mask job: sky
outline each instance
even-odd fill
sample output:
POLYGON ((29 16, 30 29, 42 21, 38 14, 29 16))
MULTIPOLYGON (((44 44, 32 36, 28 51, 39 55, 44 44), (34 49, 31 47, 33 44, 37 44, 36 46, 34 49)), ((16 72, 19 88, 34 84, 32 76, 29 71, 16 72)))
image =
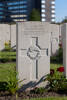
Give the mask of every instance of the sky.
POLYGON ((56 2, 56 21, 58 22, 62 21, 65 17, 66 15, 67 17, 67 0, 55 0, 56 2))

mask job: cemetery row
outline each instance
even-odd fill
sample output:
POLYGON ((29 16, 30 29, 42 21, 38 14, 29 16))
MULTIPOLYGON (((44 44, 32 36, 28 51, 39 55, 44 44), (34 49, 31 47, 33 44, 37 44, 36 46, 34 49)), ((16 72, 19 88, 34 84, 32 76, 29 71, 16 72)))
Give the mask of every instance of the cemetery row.
MULTIPOLYGON (((60 36, 56 37, 55 38, 55 34, 57 35, 56 33, 60 34, 59 33, 59 28, 56 27, 56 25, 54 26, 49 23, 37 22, 26 22, 20 23, 20 21, 17 25, 17 35, 16 33, 17 39, 16 37, 17 41, 17 56, 16 67, 18 74, 19 72, 18 77, 20 80, 24 80, 23 82, 25 89, 26 87, 28 88, 32 88, 36 86, 40 87, 42 86, 46 86, 46 84, 48 83, 44 82, 44 80, 46 76, 46 75, 50 73, 50 56, 53 48, 54 51, 55 47, 56 49, 58 44, 59 39, 57 38, 60 36), (54 38, 53 35, 51 37, 52 31, 54 34, 54 38), (55 43, 54 45, 52 44, 55 43)), ((66 36, 67 38, 66 34, 67 32, 66 30, 67 24, 63 24, 65 25, 62 25, 62 27, 60 31, 61 31, 63 37, 62 41, 63 39, 63 52, 64 60, 63 58, 64 69, 63 69, 65 73, 64 72, 65 76, 67 76, 66 59, 66 36)))
MULTIPOLYGON (((22 75, 24 80, 25 79, 27 81, 24 81, 25 83, 36 80, 38 81, 42 78, 49 73, 50 73, 50 55, 55 55, 57 52, 59 48, 59 37, 61 34, 61 29, 59 25, 47 23, 48 22, 43 23, 45 22, 27 22, 19 23, 21 22, 17 23, 17 25, 14 24, 14 25, 1 24, 0 27, 0 33, 1 37, 0 42, 1 45, 0 49, 3 50, 4 48, 4 44, 8 44, 8 40, 9 42, 10 40, 11 46, 13 49, 17 49, 17 59, 16 63, 17 62, 16 66, 17 70, 19 73, 19 79, 23 80, 22 79, 22 75), (27 67, 28 66, 30 67, 27 67)), ((63 34, 62 36, 64 36, 63 34)))
MULTIPOLYGON (((48 86, 47 91, 49 91, 48 87, 49 88, 53 90, 54 91, 63 90, 64 88, 64 92, 67 88, 67 80, 65 78, 66 77, 67 78, 67 24, 63 24, 60 31, 60 27, 58 25, 52 24, 45 22, 47 23, 41 22, 24 22, 22 23, 18 22, 17 25, 12 26, 8 25, 10 30, 7 32, 9 35, 6 34, 7 29, 7 25, 3 27, 2 25, 1 28, 2 29, 3 29, 0 35, 2 36, 1 43, 1 50, 5 49, 4 48, 4 41, 7 45, 9 40, 11 42, 11 46, 15 49, 16 49, 16 70, 18 73, 18 79, 20 80, 16 80, 16 77, 15 77, 17 74, 12 72, 10 69, 9 72, 10 77, 8 79, 8 83, 4 85, 2 88, 6 87, 5 86, 5 85, 9 86, 7 88, 12 94, 17 93, 18 87, 16 86, 18 86, 17 82, 19 83, 19 86, 22 85, 22 90, 33 88, 35 88, 36 89, 30 92, 36 94, 32 96, 34 97, 37 93, 39 93, 40 97, 45 89, 43 88, 36 88, 39 87, 45 87, 49 82, 49 87, 48 86), (61 31, 62 37, 63 53, 63 62, 64 68, 59 68, 55 70, 55 71, 59 72, 57 71, 61 72, 61 76, 56 77, 56 75, 53 69, 50 74, 50 56, 56 53, 59 48, 59 35, 61 31), (20 83, 17 81, 21 80, 21 83, 20 83), (63 72, 64 72, 65 76, 64 78, 63 72), (5 32, 4 30, 5 28, 5 32), (55 74, 55 78, 54 76, 55 74), (37 92, 35 93, 33 92, 37 92), (47 80, 49 81, 46 81, 47 80)), ((27 91, 24 95, 31 97, 31 93, 27 94, 26 95, 27 91)), ((46 95, 46 91, 43 95, 44 96, 46 95)), ((48 97, 50 95, 48 92, 48 97)), ((0 86, 3 85, 2 83, 0 86)), ((22 91, 21 96, 23 93, 22 91)), ((52 93, 51 96, 53 96, 52 93)), ((55 93, 54 95, 56 95, 55 93)), ((14 97, 15 99, 15 96, 14 97)))
MULTIPOLYGON (((0 24, 0 51, 4 49, 6 44, 7 44, 8 46, 9 42, 11 42, 11 47, 14 49, 16 49, 16 24, 0 24)), ((51 29, 50 32, 50 38, 51 38, 50 42, 51 50, 50 49, 51 55, 55 55, 57 52, 59 48, 59 36, 61 35, 60 26, 55 24, 50 24, 51 29)), ((46 23, 45 22, 45 24, 46 24, 46 23)), ((45 28, 45 27, 44 26, 44 28, 45 28)))

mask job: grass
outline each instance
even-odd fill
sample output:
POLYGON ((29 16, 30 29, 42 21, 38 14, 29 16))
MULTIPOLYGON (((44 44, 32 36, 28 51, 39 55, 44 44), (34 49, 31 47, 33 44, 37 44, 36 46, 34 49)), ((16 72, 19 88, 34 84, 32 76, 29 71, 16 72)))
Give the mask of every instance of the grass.
POLYGON ((11 51, 13 52, 9 51, 2 51, 4 52, 0 52, 0 58, 3 54, 3 57, 5 55, 12 56, 16 56, 16 52, 11 51))
MULTIPOLYGON (((0 82, 7 82, 7 75, 9 77, 9 70, 13 71, 13 73, 16 67, 16 63, 15 62, 0 63, 0 82)), ((10 59, 16 59, 16 52, 11 52, 11 51, 8 51, 6 52, 6 51, 0 52, 0 59, 6 59, 8 57, 8 60, 10 58, 10 59)), ((62 97, 62 98, 61 97, 47 97, 47 98, 37 98, 37 99, 29 99, 29 100, 67 100, 67 97, 62 97)), ((50 64, 51 69, 54 69, 56 71, 57 68, 63 65, 62 64, 54 64, 52 63, 50 64)), ((27 100, 28 100, 28 99, 27 100)))
POLYGON ((31 100, 67 100, 67 97, 48 97, 46 98, 39 98, 35 99, 37 98, 33 99, 28 99, 31 100))
POLYGON ((9 76, 9 70, 13 71, 12 70, 14 71, 16 67, 16 63, 0 63, 0 82, 3 82, 7 81, 7 76, 9 76))
MULTIPOLYGON (((7 75, 9 75, 8 72, 8 70, 14 70, 16 65, 16 63, 14 62, 9 62, 11 63, 8 62, 6 63, 0 63, 0 81, 6 81, 7 79, 7 75)), ((8 51, 2 51, 4 52, 0 52, 0 59, 7 59, 7 58, 10 59, 8 58, 14 59, 15 58, 16 60, 16 52, 8 51)), ((56 70, 58 67, 63 66, 60 64, 51 64, 51 68, 56 70)), ((7 61, 8 61, 9 60, 7 60, 7 61)))
MULTIPOLYGON (((16 65, 16 63, 14 62, 9 62, 9 60, 8 59, 16 59, 16 52, 10 51, 4 51, 0 52, 0 58, 1 60, 4 59, 2 60, 7 59, 7 62, 8 63, 0 63, 0 81, 6 81, 7 79, 7 75, 9 75, 8 72, 8 70, 14 70, 16 65)), ((61 64, 53 64, 53 62, 50 66, 52 70, 53 69, 55 70, 59 67, 63 65, 61 64)), ((12 60, 12 61, 13 61, 14 60, 12 60)))
MULTIPOLYGON (((0 82, 8 81, 7 80, 7 76, 9 76, 9 70, 14 71, 16 67, 16 62, 10 62, 7 60, 9 62, 5 63, 0 63, 0 82)), ((6 58, 10 59, 8 58, 15 59, 16 59, 16 52, 10 51, 2 51, 4 52, 0 52, 0 59, 8 59, 6 58)), ((53 69, 55 70, 59 67, 63 65, 61 64, 53 64, 53 62, 50 66, 52 70, 53 69)))
MULTIPOLYGON (((15 62, 10 62, 12 63, 7 62, 9 63, 0 63, 0 81, 6 81, 7 79, 7 75, 9 75, 8 72, 10 70, 15 70, 16 64, 15 62)), ((59 64, 51 64, 51 68, 53 69, 57 69, 55 68, 62 66, 59 64)))
POLYGON ((12 51, 0 51, 0 60, 1 62, 5 61, 5 63, 0 63, 0 82, 6 82, 8 77, 9 77, 9 70, 14 72, 14 71, 16 68, 16 62, 12 62, 14 58, 15 60, 16 58, 16 52, 12 51), (10 61, 11 59, 11 63, 10 61))
POLYGON ((5 58, 6 60, 6 57, 13 59, 16 59, 16 52, 6 51, 2 51, 4 52, 0 52, 0 59, 4 59, 5 58))

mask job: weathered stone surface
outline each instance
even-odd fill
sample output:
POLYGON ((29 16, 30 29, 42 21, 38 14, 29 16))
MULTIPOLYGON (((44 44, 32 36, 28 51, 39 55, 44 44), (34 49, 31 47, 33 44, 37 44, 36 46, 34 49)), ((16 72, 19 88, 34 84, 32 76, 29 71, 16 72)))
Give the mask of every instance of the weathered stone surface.
POLYGON ((16 49, 16 24, 8 25, 10 24, 0 24, 0 50, 3 50, 5 47, 5 43, 9 43, 10 40, 11 42, 11 47, 15 49, 16 49))
POLYGON ((62 40, 63 43, 63 64, 65 71, 65 73, 64 73, 67 79, 67 23, 65 24, 63 24, 61 29, 62 35, 63 40, 62 38, 63 42, 62 40))
POLYGON ((55 24, 51 24, 51 42, 50 43, 51 47, 50 48, 51 56, 56 55, 59 49, 59 42, 60 30, 60 26, 55 24))
POLYGON ((30 85, 31 83, 31 87, 33 85, 37 85, 44 79, 44 75, 45 77, 50 71, 50 25, 49 23, 39 22, 26 22, 20 23, 20 21, 17 25, 17 70, 19 74, 18 76, 20 80, 25 80, 21 83, 24 83, 30 85))
POLYGON ((11 27, 7 24, 0 24, 0 50, 3 50, 5 46, 5 43, 8 42, 9 42, 10 38, 10 28, 8 27, 11 27))
POLYGON ((11 30, 11 47, 16 50, 16 24, 14 24, 10 26, 11 30))
MULTIPOLYGON (((11 43, 11 47, 14 49, 16 49, 16 24, 10 24, 12 25, 4 24, 0 24, 0 50, 3 50, 5 46, 4 45, 6 41, 7 43, 10 39, 11 43)), ((59 25, 54 24, 50 24, 51 26, 51 32, 50 30, 51 38, 50 45, 51 45, 50 49, 51 55, 55 55, 57 51, 59 48, 59 25)), ((45 29, 46 32, 46 30, 44 26, 41 28, 40 26, 39 28, 39 32, 37 34, 41 33, 40 30, 40 28, 43 29, 45 29)), ((28 33, 27 32, 26 30, 25 33, 25 34, 30 34, 31 31, 28 33)), ((31 26, 32 30, 33 31, 36 26, 32 28, 31 26)), ((28 28, 27 28, 28 30, 30 29, 28 28)), ((36 34, 35 31, 34 34, 36 34)), ((46 24, 46 23, 45 22, 45 24, 46 24)), ((44 30, 42 30, 42 31, 43 31, 44 30)))

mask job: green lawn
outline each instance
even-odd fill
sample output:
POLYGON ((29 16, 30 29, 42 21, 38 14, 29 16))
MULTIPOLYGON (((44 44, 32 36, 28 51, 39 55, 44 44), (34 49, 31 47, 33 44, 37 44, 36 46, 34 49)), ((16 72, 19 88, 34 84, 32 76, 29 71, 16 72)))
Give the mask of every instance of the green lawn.
POLYGON ((1 51, 0 53, 0 57, 2 55, 15 55, 16 57, 16 52, 10 51, 1 51))
POLYGON ((28 99, 31 100, 67 100, 67 97, 47 97, 49 98, 45 98, 33 99, 28 99))
POLYGON ((14 71, 16 66, 16 63, 0 63, 0 80, 1 82, 6 81, 7 81, 7 76, 9 76, 9 70, 12 71, 14 71))
MULTIPOLYGON (((10 71, 13 71, 14 72, 15 69, 16 69, 16 62, 7 62, 7 63, 0 63, 0 82, 6 82, 7 81, 7 79, 10 76, 10 71)), ((16 59, 16 52, 10 52, 8 51, 7 53, 6 51, 0 52, 0 59, 5 59, 8 58, 8 59, 16 59)), ((30 99, 30 100, 67 100, 67 97, 56 97, 54 98, 54 97, 48 97, 48 98, 38 98, 38 99, 30 99)), ((50 64, 51 69, 54 69, 56 71, 58 67, 62 66, 62 64, 54 64, 52 63, 50 64)), ((57 73, 57 72, 56 72, 57 73)), ((27 99, 28 100, 28 99, 27 99)))
MULTIPOLYGON (((16 69, 16 62, 7 62, 7 63, 0 63, 0 82, 6 82, 7 81, 7 77, 9 77, 11 75, 9 74, 10 72, 9 71, 13 71, 14 72, 15 69, 16 69)), ((1 58, 6 58, 8 56, 8 57, 11 57, 13 59, 14 58, 16 59, 16 52, 0 52, 0 60, 1 58)), ((67 97, 56 97, 54 98, 54 97, 48 97, 48 98, 29 99, 29 100, 67 100, 67 97)), ((62 66, 62 64, 53 64, 53 63, 50 64, 51 69, 57 70, 58 67, 62 66)), ((57 73, 57 72, 56 73, 57 73)), ((28 99, 27 100, 28 100, 28 99)))
POLYGON ((4 52, 0 52, 0 61, 3 62, 15 61, 16 59, 16 52, 10 51, 2 51, 4 52))
MULTIPOLYGON (((13 51, 3 51, 3 52, 0 52, 0 58, 2 60, 2 59, 7 59, 7 63, 0 63, 0 81, 6 81, 7 80, 7 76, 9 76, 9 70, 14 71, 16 67, 16 62, 9 62, 9 60, 8 60, 10 57, 11 59, 16 59, 16 52, 13 52, 13 51), (8 58, 8 59, 7 58, 8 58)), ((56 70, 58 67, 62 66, 61 64, 52 64, 50 65, 51 68, 56 70)))
POLYGON ((16 58, 16 52, 14 52, 6 51, 8 52, 4 51, 2 52, 0 52, 0 58, 2 58, 4 56, 15 56, 16 58))

